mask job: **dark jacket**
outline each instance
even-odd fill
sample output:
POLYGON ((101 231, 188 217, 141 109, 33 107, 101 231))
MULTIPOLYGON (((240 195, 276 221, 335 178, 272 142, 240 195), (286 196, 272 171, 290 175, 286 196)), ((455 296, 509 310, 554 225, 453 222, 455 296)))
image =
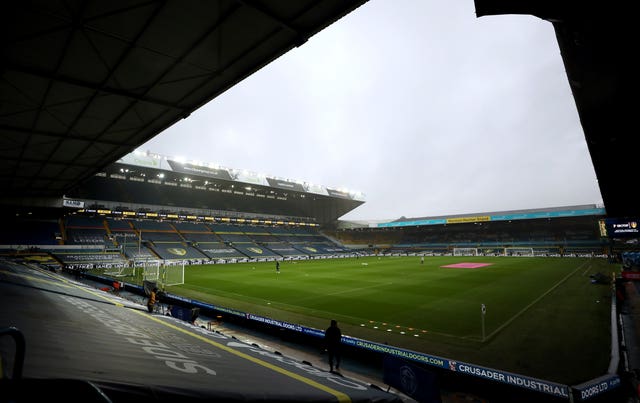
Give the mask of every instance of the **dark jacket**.
POLYGON ((342 334, 340 329, 335 325, 333 325, 326 329, 324 338, 327 348, 331 348, 334 349, 340 346, 342 334))

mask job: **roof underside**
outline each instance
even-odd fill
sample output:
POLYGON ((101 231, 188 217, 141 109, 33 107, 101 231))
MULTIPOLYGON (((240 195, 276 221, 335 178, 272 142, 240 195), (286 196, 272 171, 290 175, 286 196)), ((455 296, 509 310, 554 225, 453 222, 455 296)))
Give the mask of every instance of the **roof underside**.
MULTIPOLYGON (((207 212, 223 211, 230 215, 237 213, 255 214, 256 216, 269 215, 309 220, 321 225, 327 225, 365 202, 352 199, 252 184, 250 191, 240 187, 238 182, 193 176, 195 186, 188 184, 186 188, 181 182, 184 174, 166 171, 162 171, 164 175, 162 182, 158 181, 140 180, 140 176, 124 179, 113 179, 113 173, 121 173, 121 168, 127 169, 130 165, 115 163, 104 169, 104 176, 94 176, 67 194, 70 198, 82 200, 95 200, 96 205, 111 206, 131 206, 142 205, 158 209, 193 211, 207 212)), ((136 174, 144 177, 157 179, 158 170, 153 168, 135 167, 136 174)))
MULTIPOLYGON (((249 1, 231 0, 178 2, 131 0, 101 1, 39 1, 5 2, 0 7, 0 39, 2 46, 0 69, 0 186, 5 204, 8 196, 23 204, 27 198, 60 197, 105 167, 135 149, 248 76, 359 6, 367 0, 277 0, 249 1)), ((475 0, 477 15, 528 14, 548 20, 553 24, 608 216, 640 216, 640 205, 629 198, 629 176, 637 171, 635 157, 629 152, 636 149, 634 122, 630 122, 634 86, 623 80, 630 74, 631 33, 630 14, 616 4, 545 1, 475 0)))
POLYGON ((4 2, 0 7, 2 58, 0 65, 0 187, 5 197, 60 197, 104 167, 135 149, 287 51, 303 44, 308 38, 359 6, 367 0, 225 1, 145 1, 141 0, 91 1, 46 1, 4 2))

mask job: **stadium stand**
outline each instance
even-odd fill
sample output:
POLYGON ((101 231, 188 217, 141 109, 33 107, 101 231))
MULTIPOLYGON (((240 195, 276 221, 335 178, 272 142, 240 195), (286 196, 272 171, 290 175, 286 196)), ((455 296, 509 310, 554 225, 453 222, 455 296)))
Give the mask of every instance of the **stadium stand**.
POLYGON ((70 245, 93 245, 96 247, 102 247, 107 248, 115 246, 109 238, 103 217, 89 217, 74 215, 70 215, 65 218, 64 223, 64 236, 65 244, 70 245))
POLYGON ((254 259, 261 260, 265 258, 274 258, 280 256, 264 246, 260 246, 255 243, 251 242, 246 242, 242 243, 233 243, 234 248, 241 252, 246 256, 254 259))
MULTIPOLYGON (((378 228, 344 228, 333 231, 332 235, 346 245, 366 249, 372 252, 387 254, 406 254, 410 253, 425 254, 451 254, 454 248, 477 248, 488 255, 503 254, 504 248, 532 248, 535 255, 573 255, 577 256, 606 255, 611 253, 609 241, 599 233, 599 223, 603 218, 603 214, 592 214, 579 217, 537 218, 514 220, 463 222, 453 224, 444 222, 430 225, 402 225, 400 221, 397 226, 378 228)), ((442 221, 442 217, 428 217, 421 220, 442 221)), ((470 217, 485 216, 492 213, 482 213, 470 217)), ((516 211, 511 215, 524 214, 524 211, 516 211)))
POLYGON ((40 245, 55 245, 62 241, 62 230, 58 219, 23 219, 19 220, 13 219, 6 219, 0 229, 0 245, 4 245, 15 248, 36 247, 40 245))
POLYGON ((103 248, 96 249, 83 247, 80 248, 64 247, 50 249, 42 248, 47 251, 58 260, 66 267, 70 269, 85 269, 97 267, 114 267, 128 264, 123 255, 117 252, 108 252, 103 248))
POLYGON ((235 260, 245 258, 246 256, 236 249, 225 244, 221 242, 199 242, 198 247, 202 252, 212 260, 220 262, 225 262, 229 260, 235 260))

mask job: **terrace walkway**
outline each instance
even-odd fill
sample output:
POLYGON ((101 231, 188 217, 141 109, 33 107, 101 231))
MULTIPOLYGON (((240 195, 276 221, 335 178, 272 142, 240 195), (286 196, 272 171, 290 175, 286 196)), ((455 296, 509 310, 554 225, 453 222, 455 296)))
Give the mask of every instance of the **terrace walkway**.
MULTIPOLYGON (((280 353, 284 356, 303 362, 310 363, 313 367, 329 371, 327 356, 315 347, 296 342, 290 338, 283 338, 243 327, 234 323, 218 322, 213 318, 209 318, 205 316, 199 316, 195 324, 234 338, 245 343, 257 345, 266 350, 280 353)), ((353 357, 343 356, 340 371, 343 376, 347 378, 360 380, 376 386, 384 390, 388 389, 406 403, 418 403, 414 399, 385 384, 383 379, 384 375, 382 367, 363 362, 353 357)), ((489 403, 489 401, 469 393, 455 391, 441 390, 441 403, 489 403)), ((118 296, 143 305, 147 302, 145 297, 132 293, 121 291, 118 296)), ((85 278, 83 282, 99 288, 105 289, 104 284, 93 282, 85 278)))

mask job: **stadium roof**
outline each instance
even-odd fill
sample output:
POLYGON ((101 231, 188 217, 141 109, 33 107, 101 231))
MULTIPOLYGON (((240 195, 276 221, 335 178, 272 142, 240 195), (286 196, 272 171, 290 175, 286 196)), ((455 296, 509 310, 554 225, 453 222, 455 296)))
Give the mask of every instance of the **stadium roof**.
POLYGON ((134 152, 125 156, 73 189, 62 203, 69 202, 73 205, 81 204, 91 209, 119 209, 128 205, 128 209, 152 209, 190 212, 191 215, 222 215, 226 216, 261 217, 292 222, 301 220, 321 225, 333 223, 340 217, 364 203, 362 194, 289 179, 278 178, 257 173, 198 162, 183 161, 153 153, 134 152))
POLYGON ((403 217, 393 220, 363 221, 344 221, 340 223, 340 227, 344 229, 373 227, 382 228, 415 226, 489 222, 502 221, 544 219, 551 219, 573 217, 601 217, 605 215, 605 209, 601 206, 594 204, 584 205, 564 206, 533 209, 524 209, 504 211, 482 212, 462 214, 418 217, 403 217))
MULTIPOLYGON (((0 65, 0 187, 3 193, 0 204, 11 197, 13 205, 35 197, 59 197, 211 100, 243 79, 359 6, 367 0, 240 1, 182 2, 119 0, 109 2, 91 1, 5 2, 0 7, 2 57, 0 65)), ((636 144, 631 112, 632 86, 625 80, 629 67, 631 14, 616 3, 586 3, 578 1, 543 1, 475 0, 477 15, 530 14, 550 21, 554 27, 608 216, 639 216, 640 206, 628 195, 633 186, 626 178, 637 171, 633 150, 636 144)))
POLYGON ((225 1, 179 1, 117 0, 113 1, 35 1, 5 2, 0 7, 2 54, 0 66, 0 186, 4 198, 13 197, 20 203, 20 199, 62 196, 106 166, 119 159, 289 50, 305 43, 307 39, 359 6, 367 0, 225 1))

